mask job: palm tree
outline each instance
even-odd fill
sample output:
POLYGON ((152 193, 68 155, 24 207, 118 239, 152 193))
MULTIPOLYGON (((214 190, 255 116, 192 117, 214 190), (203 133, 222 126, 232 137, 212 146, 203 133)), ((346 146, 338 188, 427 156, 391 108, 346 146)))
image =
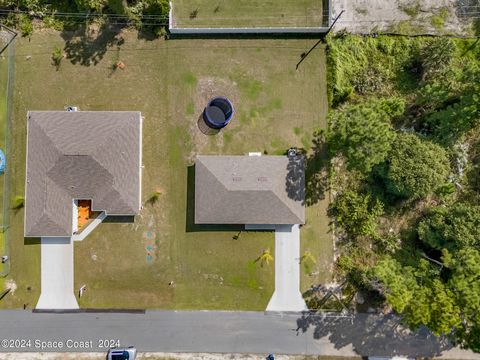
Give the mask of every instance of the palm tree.
POLYGON ((158 201, 161 194, 161 191, 158 189, 156 189, 150 196, 147 201, 147 203, 151 204, 152 206, 158 201))
POLYGON ((316 260, 315 259, 311 253, 312 252, 308 251, 309 250, 305 251, 303 255, 302 255, 300 259, 300 263, 303 263, 309 260, 314 264, 316 264, 316 260))
POLYGON ((270 252, 270 248, 263 250, 262 254, 254 261, 256 262, 260 261, 260 262, 262 268, 265 262, 268 266, 269 264, 269 262, 274 260, 274 259, 270 252))

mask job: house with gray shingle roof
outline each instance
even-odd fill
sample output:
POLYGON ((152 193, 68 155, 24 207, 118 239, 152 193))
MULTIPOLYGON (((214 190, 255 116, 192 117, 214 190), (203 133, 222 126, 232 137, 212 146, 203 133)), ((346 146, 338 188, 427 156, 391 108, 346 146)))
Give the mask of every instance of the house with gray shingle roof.
POLYGON ((27 130, 27 159, 25 209, 25 237, 71 237, 76 230, 75 219, 75 199, 91 200, 92 211, 102 212, 106 215, 125 215, 132 216, 139 213, 141 206, 141 153, 142 120, 140 112, 100 112, 32 111, 28 113, 27 130))
POLYGON ((304 191, 305 184, 304 167, 304 156, 197 156, 195 163, 195 224, 202 224, 294 224, 305 224, 304 191))

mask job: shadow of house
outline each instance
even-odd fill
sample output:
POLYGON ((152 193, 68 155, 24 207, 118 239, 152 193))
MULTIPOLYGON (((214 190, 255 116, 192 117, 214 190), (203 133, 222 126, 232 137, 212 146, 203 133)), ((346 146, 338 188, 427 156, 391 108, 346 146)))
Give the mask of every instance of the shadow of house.
POLYGON ((107 215, 107 217, 101 222, 104 223, 134 223, 135 217, 136 216, 122 215, 107 215))
POLYGON ((70 60, 72 64, 79 64, 84 66, 97 65, 103 58, 109 48, 115 46, 119 47, 124 44, 124 39, 119 35, 124 26, 110 25, 106 24, 98 28, 83 23, 76 31, 65 31, 60 34, 65 41, 64 51, 66 55, 66 58, 70 60))
POLYGON ((244 226, 236 224, 195 224, 195 164, 187 167, 187 193, 186 216, 186 232, 218 231, 233 232, 239 232, 244 231, 244 226))
POLYGON ((401 319, 393 314, 385 315, 357 314, 352 317, 332 317, 315 314, 305 314, 297 320, 297 333, 305 333, 312 327, 314 340, 326 337, 338 349, 351 345, 354 351, 363 356, 369 356, 390 357, 399 355, 413 357, 431 357, 440 355, 444 351, 453 347, 445 338, 437 338, 425 328, 421 328, 416 331, 411 331, 401 325, 401 319))
POLYGON ((41 238, 39 237, 24 237, 24 245, 40 245, 41 243, 41 238))

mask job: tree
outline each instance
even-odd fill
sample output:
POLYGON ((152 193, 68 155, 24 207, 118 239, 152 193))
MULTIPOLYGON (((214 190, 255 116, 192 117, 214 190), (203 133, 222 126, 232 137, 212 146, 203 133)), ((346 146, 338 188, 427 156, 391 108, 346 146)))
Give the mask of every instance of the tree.
POLYGON ((77 5, 78 10, 83 11, 87 11, 94 10, 98 12, 101 12, 108 2, 108 0, 75 0, 75 4, 77 5))
POLYGON ((419 199, 430 194, 439 187, 445 184, 448 175, 450 171, 450 166, 446 151, 440 146, 431 142, 424 140, 413 134, 408 134, 404 133, 397 136, 393 144, 386 162, 378 168, 378 172, 384 179, 387 191, 394 195, 402 198, 415 199, 419 199))
POLYGON ((432 79, 446 71, 450 66, 456 50, 456 45, 452 39, 445 37, 440 37, 429 40, 421 49, 420 53, 422 68, 422 79, 427 81, 432 79))
POLYGON ((402 265, 396 260, 389 257, 377 264, 373 271, 375 279, 380 280, 386 288, 382 291, 395 312, 405 315, 405 319, 411 328, 416 329, 422 325, 427 326, 435 335, 451 334, 461 323, 461 314, 460 307, 455 298, 454 293, 440 278, 439 271, 435 269, 425 259, 419 259, 416 267, 402 265))
POLYGON ((452 254, 444 250, 443 260, 445 265, 450 270, 451 275, 448 281, 448 285, 452 290, 453 296, 461 310, 461 326, 458 327, 456 334, 456 340, 465 346, 477 352, 480 352, 480 253, 477 248, 469 247, 452 254))
POLYGON ((427 121, 429 125, 432 129, 435 136, 443 142, 449 144, 455 142, 458 137, 476 126, 480 123, 480 71, 468 79, 471 83, 458 95, 453 103, 438 111, 434 112, 428 116, 427 121))
POLYGON ((260 262, 260 264, 263 268, 264 263, 265 264, 269 265, 270 261, 273 261, 274 259, 270 252, 270 249, 264 249, 262 253, 255 261, 256 262, 260 262))
POLYGON ((363 195, 351 190, 347 190, 337 195, 337 196, 331 206, 330 211, 340 226, 345 229, 346 233, 353 239, 363 236, 377 237, 377 227, 376 223, 377 217, 383 213, 383 204, 378 200, 373 201, 369 195, 363 195))
POLYGON ((480 206, 476 206, 465 203, 457 203, 448 207, 436 207, 430 210, 425 219, 420 222, 418 228, 418 234, 421 241, 433 248, 440 250, 445 248, 452 251, 465 247, 480 247, 480 206))
POLYGON ((364 173, 368 173, 374 165, 381 163, 387 155, 390 149, 391 143, 395 137, 395 133, 392 128, 390 121, 393 117, 402 114, 404 110, 404 101, 398 98, 389 98, 391 99, 374 100, 370 100, 357 105, 347 105, 342 109, 332 112, 329 119, 329 127, 328 144, 331 151, 335 154, 339 152, 345 156, 348 169, 356 169, 364 173))
POLYGON ((373 270, 373 276, 385 285, 384 293, 387 300, 395 311, 402 313, 412 299, 417 285, 414 275, 414 269, 410 267, 404 267, 396 260, 390 257, 387 257, 378 263, 373 270))

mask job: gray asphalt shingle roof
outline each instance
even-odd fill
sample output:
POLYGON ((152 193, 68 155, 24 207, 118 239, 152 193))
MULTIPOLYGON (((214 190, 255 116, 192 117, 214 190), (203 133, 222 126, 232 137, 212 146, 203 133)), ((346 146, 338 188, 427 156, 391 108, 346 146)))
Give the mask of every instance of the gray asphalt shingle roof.
POLYGON ((72 209, 73 199, 91 199, 93 211, 103 211, 111 215, 137 215, 140 209, 141 126, 142 121, 140 112, 76 112, 54 111, 33 111, 28 113, 27 132, 27 168, 25 216, 25 236, 72 236, 72 209))
POLYGON ((304 199, 305 195, 304 160, 302 156, 291 158, 284 156, 198 156, 195 163, 195 224, 303 224, 305 220, 304 199))

